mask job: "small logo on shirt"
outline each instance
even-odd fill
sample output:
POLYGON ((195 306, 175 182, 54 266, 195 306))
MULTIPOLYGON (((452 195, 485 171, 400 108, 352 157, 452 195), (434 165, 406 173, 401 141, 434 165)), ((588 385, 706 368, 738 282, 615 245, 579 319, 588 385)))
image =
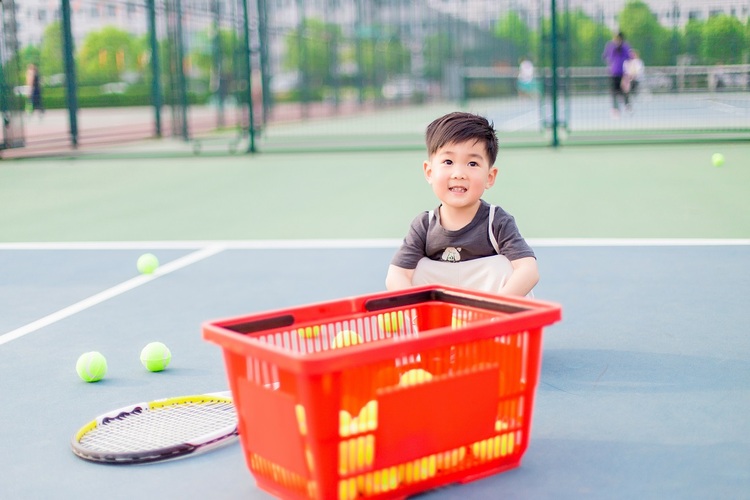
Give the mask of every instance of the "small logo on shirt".
POLYGON ((441 257, 441 260, 447 262, 458 262, 461 260, 460 255, 461 248, 447 247, 444 251, 441 257))

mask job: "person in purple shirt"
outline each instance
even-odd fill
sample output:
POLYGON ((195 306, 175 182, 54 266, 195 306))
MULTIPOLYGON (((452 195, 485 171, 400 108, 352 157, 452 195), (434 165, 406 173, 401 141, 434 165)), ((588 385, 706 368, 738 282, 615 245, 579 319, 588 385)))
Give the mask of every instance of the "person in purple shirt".
POLYGON ((621 97, 626 109, 630 109, 629 97, 622 87, 623 71, 624 62, 632 57, 632 51, 629 45, 625 42, 623 32, 618 32, 613 39, 607 43, 601 58, 607 63, 611 79, 612 103, 612 114, 615 118, 619 117, 620 112, 619 101, 621 97))

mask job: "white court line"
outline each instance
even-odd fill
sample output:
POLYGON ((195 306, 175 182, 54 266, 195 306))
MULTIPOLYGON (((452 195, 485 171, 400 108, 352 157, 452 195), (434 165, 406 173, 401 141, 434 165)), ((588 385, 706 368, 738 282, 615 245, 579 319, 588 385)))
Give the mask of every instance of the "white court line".
MULTIPOLYGON (((401 243, 402 239, 339 239, 291 240, 255 240, 179 241, 65 242, 0 243, 0 250, 126 250, 135 249, 166 250, 199 249, 217 245, 223 249, 257 250, 280 249, 333 249, 366 248, 397 248, 401 243)), ((712 238, 527 238, 526 241, 533 247, 609 247, 632 246, 735 246, 750 245, 750 239, 712 238)))
POLYGON ((35 321, 0 336, 0 345, 10 342, 75 314, 149 282, 155 279, 214 255, 225 249, 219 245, 210 245, 159 267, 154 273, 149 275, 141 275, 126 281, 35 321))

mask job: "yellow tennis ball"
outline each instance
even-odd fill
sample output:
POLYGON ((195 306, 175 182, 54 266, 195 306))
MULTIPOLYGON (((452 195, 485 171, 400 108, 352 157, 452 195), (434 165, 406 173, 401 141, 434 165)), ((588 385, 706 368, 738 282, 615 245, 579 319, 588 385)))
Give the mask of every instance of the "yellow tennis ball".
POLYGON ((434 376, 429 372, 425 370, 417 368, 409 370, 400 376, 399 385, 404 386, 408 386, 426 382, 431 380, 434 376))
POLYGON ((86 382, 95 382, 101 380, 105 375, 107 371, 107 364, 106 359, 101 353, 94 351, 82 354, 78 359, 76 365, 76 371, 80 378, 86 382))
POLYGON ((711 158, 712 164, 717 167, 719 167, 723 165, 725 160, 723 154, 719 153, 714 153, 711 158))
POLYGON ((298 333, 301 338, 314 338, 319 336, 320 332, 320 326, 315 326, 311 327, 309 326, 307 327, 298 329, 298 333))
POLYGON ((141 352, 140 357, 141 362, 146 369, 152 372, 157 372, 166 369, 171 361, 171 353, 168 347, 164 344, 160 342, 151 342, 144 347, 141 352))
POLYGON ((151 274, 158 268, 159 264, 158 258, 154 255, 150 253, 147 253, 140 256, 137 261, 137 268, 140 273, 145 274, 151 274))
POLYGON ((378 315, 377 319, 380 330, 389 333, 396 333, 403 330, 404 322, 404 316, 403 311, 387 313, 378 315))
POLYGON ((333 342, 332 347, 337 348, 346 347, 358 344, 363 342, 363 339, 356 332, 349 330, 342 330, 335 336, 333 342))

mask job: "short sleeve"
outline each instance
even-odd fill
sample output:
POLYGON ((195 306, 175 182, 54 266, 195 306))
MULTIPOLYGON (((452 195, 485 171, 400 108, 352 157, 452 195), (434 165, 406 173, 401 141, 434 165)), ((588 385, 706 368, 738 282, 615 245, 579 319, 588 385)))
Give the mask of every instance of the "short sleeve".
POLYGON ((413 219, 407 234, 404 239, 401 246, 391 260, 391 264, 395 266, 407 269, 415 269, 419 260, 426 256, 426 238, 429 225, 429 212, 424 212, 413 219))

